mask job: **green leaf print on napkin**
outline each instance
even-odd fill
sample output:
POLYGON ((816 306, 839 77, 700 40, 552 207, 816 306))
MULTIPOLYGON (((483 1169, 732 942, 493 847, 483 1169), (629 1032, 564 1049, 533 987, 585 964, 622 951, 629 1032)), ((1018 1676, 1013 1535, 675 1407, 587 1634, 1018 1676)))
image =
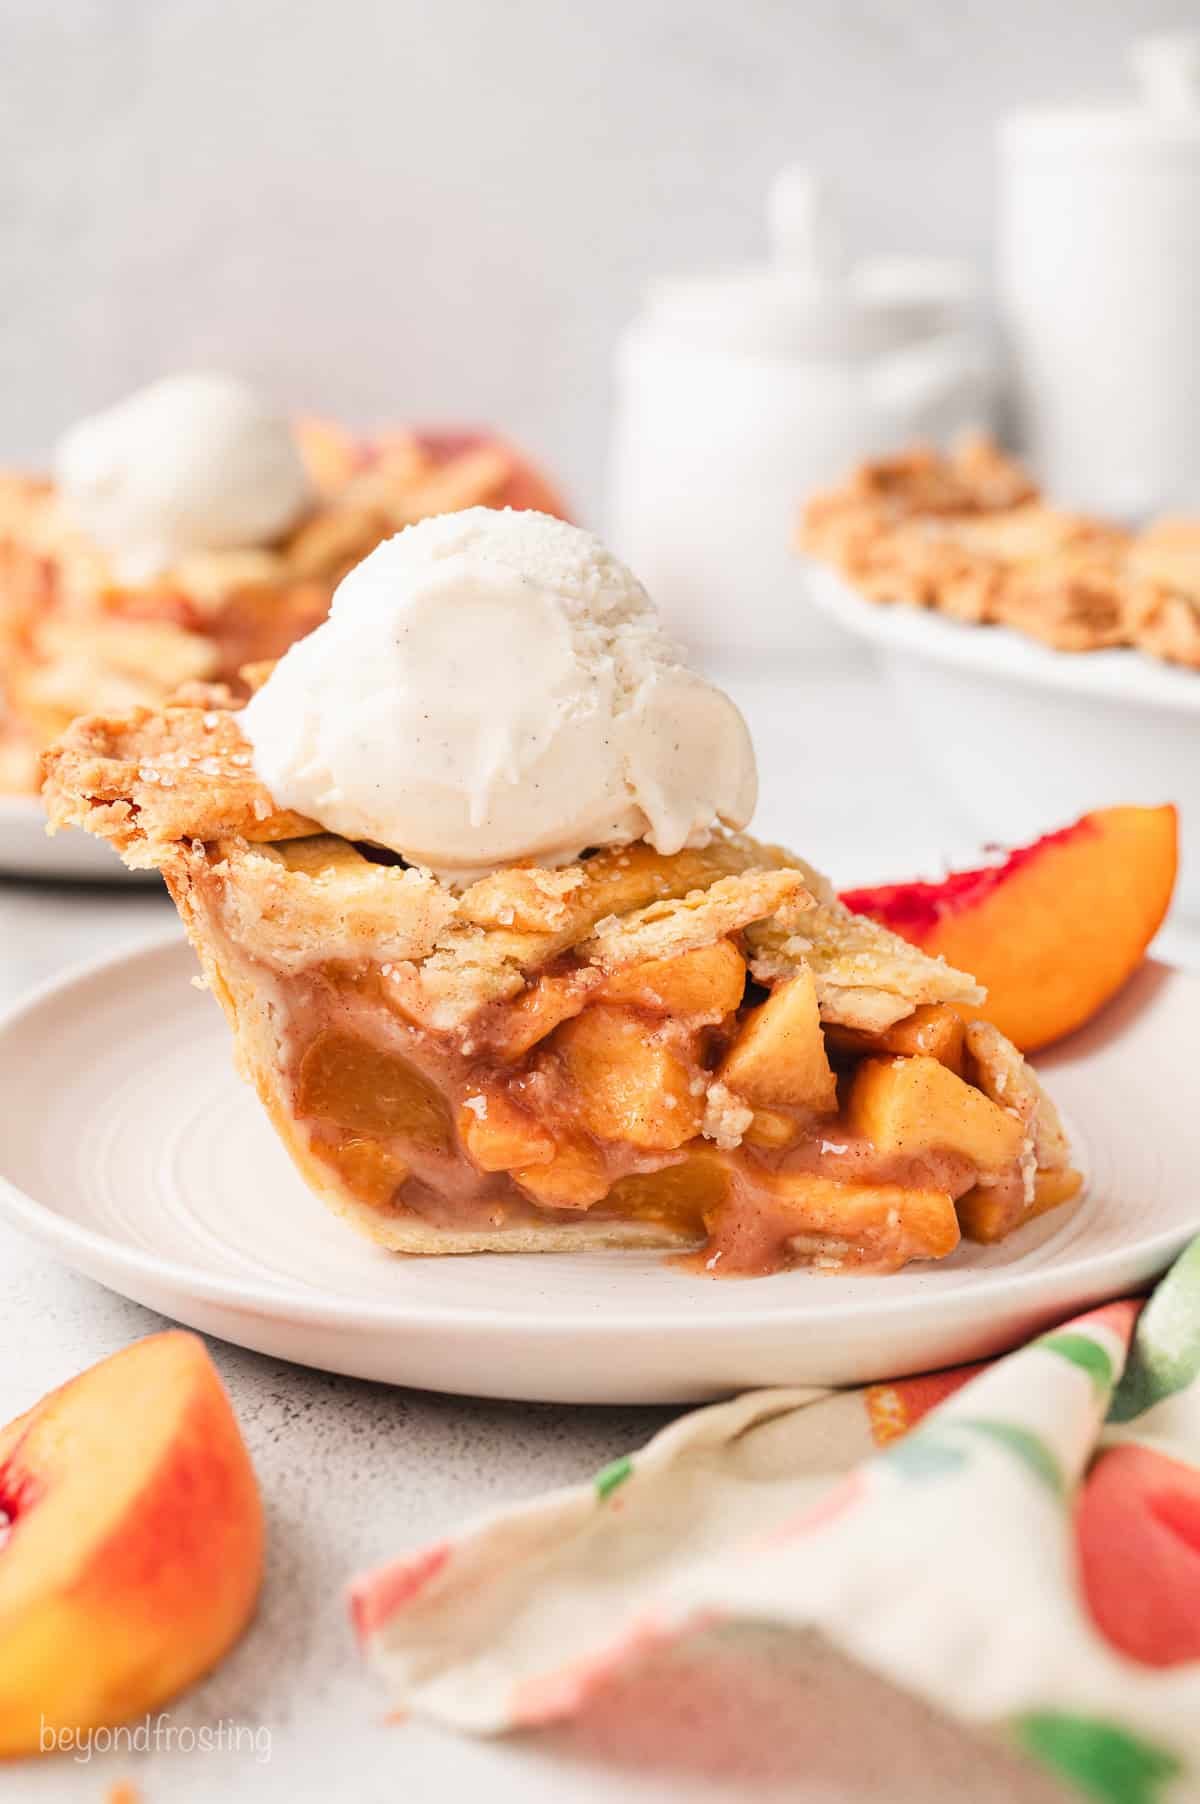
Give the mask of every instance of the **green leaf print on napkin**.
POLYGON ((1113 1363, 1106 1350, 1088 1335, 1076 1332, 1065 1331, 1044 1336, 1032 1344, 1064 1358, 1086 1372, 1100 1391, 1110 1389, 1113 1381, 1113 1363))
POLYGON ((1174 1753, 1150 1743, 1110 1722, 1048 1711, 1027 1713, 1013 1723, 1017 1737, 1024 1749, 1103 1804, 1158 1804, 1163 1786, 1182 1772, 1182 1763, 1174 1753))
POLYGON ((1140 1313, 1124 1374, 1114 1393, 1108 1413, 1109 1422, 1125 1423, 1139 1416, 1162 1399, 1186 1389, 1200 1376, 1200 1238, 1186 1248, 1140 1313))
POLYGON ((596 1474, 593 1483, 598 1499, 603 1501, 633 1474, 633 1461, 631 1456, 625 1455, 613 1460, 596 1474))

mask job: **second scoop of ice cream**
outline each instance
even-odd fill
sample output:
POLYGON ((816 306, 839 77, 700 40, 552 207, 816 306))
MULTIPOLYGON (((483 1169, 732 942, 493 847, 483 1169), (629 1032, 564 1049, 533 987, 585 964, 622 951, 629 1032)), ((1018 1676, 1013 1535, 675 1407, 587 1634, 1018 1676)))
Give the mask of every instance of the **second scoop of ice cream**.
POLYGON ((183 558, 199 553, 270 544, 300 518, 312 502, 312 488, 295 435, 286 419, 244 382, 226 375, 199 372, 166 377, 68 430, 56 454, 56 479, 69 516, 109 553, 119 580, 137 585, 153 581, 183 558))
POLYGON ((564 863, 587 849, 645 838, 664 854, 703 841, 717 823, 743 827, 754 810, 757 788, 753 749, 744 721, 730 698, 680 662, 641 583, 590 534, 545 515, 477 508, 423 521, 381 545, 339 585, 328 621, 289 651, 242 715, 258 772, 280 805, 297 810, 344 837, 377 843, 459 882, 516 860, 564 863))

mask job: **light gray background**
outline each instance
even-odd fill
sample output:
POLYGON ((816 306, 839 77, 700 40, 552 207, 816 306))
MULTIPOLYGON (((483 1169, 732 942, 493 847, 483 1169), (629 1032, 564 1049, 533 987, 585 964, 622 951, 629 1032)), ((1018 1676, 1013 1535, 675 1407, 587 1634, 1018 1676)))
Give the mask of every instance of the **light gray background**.
POLYGON ((168 368, 206 363, 258 376, 288 405, 333 410, 357 421, 444 417, 498 421, 550 460, 588 515, 600 502, 610 343, 648 275, 758 254, 760 193, 781 161, 807 155, 837 182, 854 235, 865 246, 989 254, 991 124, 1006 106, 1119 88, 1126 44, 1135 32, 1197 22, 1192 0, 682 0, 90 0, 0 0, 1 458, 41 454, 68 421, 168 368))

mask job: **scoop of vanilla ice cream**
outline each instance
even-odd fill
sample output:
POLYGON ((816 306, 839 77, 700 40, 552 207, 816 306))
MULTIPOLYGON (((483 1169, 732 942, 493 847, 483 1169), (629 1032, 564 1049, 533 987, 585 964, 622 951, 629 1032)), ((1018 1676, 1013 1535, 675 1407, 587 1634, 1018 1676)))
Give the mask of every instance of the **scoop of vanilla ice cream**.
POLYGON ((744 720, 729 697, 681 664, 642 585, 593 535, 544 514, 477 508, 424 520, 382 544, 339 585, 328 621, 290 649, 241 715, 259 774, 279 805, 304 813, 335 834, 382 844, 449 879, 465 882, 513 860, 565 863, 586 849, 645 839, 665 854, 705 841, 717 821, 739 828, 749 820, 758 794, 753 750, 744 720))
POLYGON ((136 583, 151 580, 191 553, 269 544, 298 519, 312 502, 311 484, 290 424, 247 384, 227 375, 195 373, 167 377, 74 426, 63 437, 56 452, 55 475, 65 508, 78 525, 109 552, 120 580, 136 583))

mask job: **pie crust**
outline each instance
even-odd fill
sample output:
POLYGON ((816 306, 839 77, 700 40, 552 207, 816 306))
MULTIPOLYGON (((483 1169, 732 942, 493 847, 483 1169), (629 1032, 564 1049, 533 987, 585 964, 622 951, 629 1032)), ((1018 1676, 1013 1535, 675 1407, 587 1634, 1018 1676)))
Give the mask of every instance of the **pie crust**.
POLYGON ((1045 504, 1028 475, 986 439, 974 439, 947 456, 925 447, 861 465, 842 485, 813 497, 804 510, 798 538, 801 549, 835 566, 859 592, 874 600, 933 609, 969 623, 1006 625, 1065 652, 1134 645, 1164 660, 1200 669, 1200 521, 1161 519, 1138 533, 1045 504))

